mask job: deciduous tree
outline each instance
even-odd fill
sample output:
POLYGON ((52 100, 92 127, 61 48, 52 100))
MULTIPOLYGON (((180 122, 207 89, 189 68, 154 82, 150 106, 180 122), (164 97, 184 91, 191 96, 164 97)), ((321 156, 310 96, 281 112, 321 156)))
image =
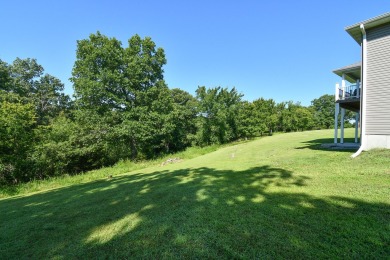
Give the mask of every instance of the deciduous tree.
POLYGON ((225 143, 237 139, 239 135, 238 132, 237 118, 241 101, 243 95, 237 92, 235 88, 230 89, 218 87, 206 89, 203 85, 196 90, 196 96, 198 100, 199 108, 197 127, 197 143, 201 145, 206 145, 216 143, 225 143))
POLYGON ((30 180, 32 176, 29 172, 31 164, 28 156, 33 147, 34 139, 35 114, 34 107, 30 104, 24 104, 18 101, 18 97, 13 95, 12 93, 0 92, 0 183, 17 183, 21 181, 25 181, 30 180))
POLYGON ((334 95, 331 95, 327 94, 313 100, 312 99, 311 106, 314 112, 314 123, 317 128, 324 128, 328 129, 334 125, 334 120, 335 106, 334 95))

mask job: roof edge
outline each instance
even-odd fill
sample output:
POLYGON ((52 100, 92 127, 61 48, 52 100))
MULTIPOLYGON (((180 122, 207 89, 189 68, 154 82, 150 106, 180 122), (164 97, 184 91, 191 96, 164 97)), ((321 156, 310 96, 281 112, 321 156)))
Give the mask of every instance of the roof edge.
POLYGON ((390 12, 387 12, 387 13, 371 18, 358 23, 354 24, 350 26, 345 27, 346 32, 347 31, 355 27, 360 27, 360 24, 363 24, 369 28, 374 27, 381 24, 386 23, 384 22, 390 21, 390 12), (372 25, 374 26, 369 26, 372 25))
POLYGON ((360 78, 361 64, 361 62, 357 62, 334 70, 332 72, 341 77, 344 73, 346 80, 352 83, 356 82, 356 80, 360 78), (357 74, 359 75, 356 75, 357 74))
POLYGON ((345 29, 355 41, 359 44, 361 43, 361 35, 360 26, 362 23, 365 27, 365 29, 368 29, 379 26, 386 23, 390 23, 390 12, 387 12, 387 13, 374 17, 352 25, 350 26, 345 27, 345 29))
POLYGON ((340 68, 334 69, 332 72, 336 73, 335 72, 343 71, 347 71, 356 69, 361 68, 361 61, 354 63, 340 68))

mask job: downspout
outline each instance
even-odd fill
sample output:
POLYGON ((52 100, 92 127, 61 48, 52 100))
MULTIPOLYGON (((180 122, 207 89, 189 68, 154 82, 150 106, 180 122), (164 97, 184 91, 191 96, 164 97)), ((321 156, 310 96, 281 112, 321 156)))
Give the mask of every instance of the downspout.
POLYGON ((365 100, 366 102, 366 93, 365 89, 367 81, 366 79, 367 69, 367 41, 366 32, 364 26, 364 24, 360 24, 360 29, 362 33, 362 63, 361 70, 362 68, 361 83, 361 89, 360 93, 361 97, 360 116, 361 128, 361 143, 360 148, 350 157, 354 158, 360 155, 363 150, 364 150, 366 143, 366 127, 365 123, 366 107, 365 100))

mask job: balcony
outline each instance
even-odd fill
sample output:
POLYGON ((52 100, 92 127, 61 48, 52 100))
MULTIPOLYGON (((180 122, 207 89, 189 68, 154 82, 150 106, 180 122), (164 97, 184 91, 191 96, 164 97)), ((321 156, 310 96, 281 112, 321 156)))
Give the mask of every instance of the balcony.
POLYGON ((355 84, 352 84, 347 86, 346 87, 344 83, 340 88, 339 84, 336 84, 336 90, 335 97, 336 103, 340 103, 340 107, 357 112, 359 112, 360 108, 360 102, 361 90, 360 86, 359 81, 355 84))
POLYGON ((360 108, 360 104, 361 90, 360 86, 361 68, 361 62, 356 62, 356 63, 337 69, 333 71, 334 73, 342 78, 341 87, 338 82, 336 85, 335 97, 335 101, 339 104, 341 108, 344 108, 355 112, 359 112, 360 108), (346 86, 350 83, 351 85, 346 86))
POLYGON ((336 96, 336 101, 339 100, 358 99, 360 99, 360 88, 357 83, 352 85, 342 87, 336 86, 337 90, 336 89, 336 93, 338 93, 338 96, 336 96))

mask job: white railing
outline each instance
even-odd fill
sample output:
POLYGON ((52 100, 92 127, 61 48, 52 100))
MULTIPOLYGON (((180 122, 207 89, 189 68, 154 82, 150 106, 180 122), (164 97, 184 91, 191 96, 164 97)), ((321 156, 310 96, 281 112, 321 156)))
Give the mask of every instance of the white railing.
POLYGON ((344 100, 360 98, 360 85, 359 83, 347 86, 344 86, 346 85, 340 87, 338 83, 336 85, 335 100, 344 100))

